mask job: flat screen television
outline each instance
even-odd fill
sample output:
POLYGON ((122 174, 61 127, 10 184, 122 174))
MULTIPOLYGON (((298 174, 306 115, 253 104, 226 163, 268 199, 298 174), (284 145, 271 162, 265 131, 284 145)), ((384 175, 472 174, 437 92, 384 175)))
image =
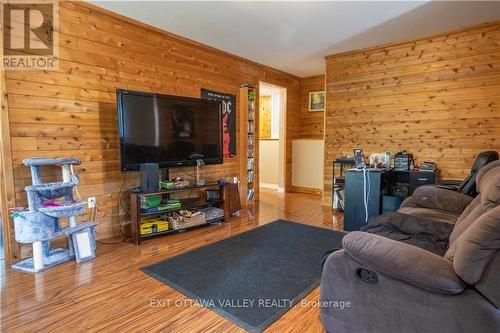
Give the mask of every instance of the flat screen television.
POLYGON ((219 164, 223 162, 222 150, 221 109, 221 102, 201 99, 125 90, 117 90, 117 102, 119 122, 120 156, 122 171, 137 171, 142 163, 158 163, 161 168, 195 165, 197 159, 203 159, 206 164, 219 164))

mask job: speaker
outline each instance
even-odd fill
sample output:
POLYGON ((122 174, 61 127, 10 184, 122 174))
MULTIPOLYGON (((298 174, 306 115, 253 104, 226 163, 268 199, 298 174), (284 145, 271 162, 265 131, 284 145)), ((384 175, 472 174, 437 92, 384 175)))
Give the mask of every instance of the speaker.
POLYGON ((145 163, 140 165, 140 184, 142 192, 155 192, 159 191, 159 165, 156 163, 145 163))
POLYGON ((209 202, 217 201, 220 200, 220 192, 217 188, 217 190, 211 189, 207 189, 209 190, 205 190, 205 200, 209 202))
POLYGON ((397 183, 392 186, 392 195, 396 197, 403 198, 405 198, 409 196, 409 184, 403 183, 397 183))

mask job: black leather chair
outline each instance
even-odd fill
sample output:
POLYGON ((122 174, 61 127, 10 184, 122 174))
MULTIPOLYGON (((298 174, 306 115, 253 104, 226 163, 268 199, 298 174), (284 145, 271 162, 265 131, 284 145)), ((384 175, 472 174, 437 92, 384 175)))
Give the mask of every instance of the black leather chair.
POLYGON ((470 175, 462 181, 458 180, 444 180, 437 183, 436 186, 439 187, 455 191, 474 197, 477 195, 475 179, 478 171, 487 164, 491 162, 499 159, 499 154, 495 151, 486 151, 478 154, 472 166, 470 175))

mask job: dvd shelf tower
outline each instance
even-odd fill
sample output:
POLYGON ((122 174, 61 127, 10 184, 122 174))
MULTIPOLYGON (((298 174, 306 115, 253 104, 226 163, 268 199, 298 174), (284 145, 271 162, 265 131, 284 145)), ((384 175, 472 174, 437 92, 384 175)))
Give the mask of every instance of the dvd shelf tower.
POLYGON ((241 192, 242 202, 251 203, 258 198, 258 131, 257 96, 255 86, 250 84, 246 84, 241 87, 240 92, 240 108, 241 112, 240 123, 241 139, 240 150, 241 154, 240 165, 241 192))

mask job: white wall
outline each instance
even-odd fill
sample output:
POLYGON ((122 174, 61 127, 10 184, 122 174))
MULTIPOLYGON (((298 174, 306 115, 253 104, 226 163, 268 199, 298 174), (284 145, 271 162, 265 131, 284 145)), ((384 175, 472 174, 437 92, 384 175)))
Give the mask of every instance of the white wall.
POLYGON ((293 140, 292 145, 292 186, 295 186, 318 189, 323 189, 323 174, 324 152, 324 140, 303 139, 299 140, 293 140))
POLYGON ((264 185, 268 184, 275 185, 278 187, 280 178, 279 171, 280 171, 279 164, 279 152, 280 152, 278 140, 262 140, 262 138, 259 142, 259 183, 264 185))
POLYGON ((271 138, 276 139, 282 138, 281 137, 281 130, 280 126, 281 122, 280 116, 282 112, 281 107, 281 96, 280 89, 276 89, 277 91, 273 93, 272 98, 272 106, 271 129, 271 138))

